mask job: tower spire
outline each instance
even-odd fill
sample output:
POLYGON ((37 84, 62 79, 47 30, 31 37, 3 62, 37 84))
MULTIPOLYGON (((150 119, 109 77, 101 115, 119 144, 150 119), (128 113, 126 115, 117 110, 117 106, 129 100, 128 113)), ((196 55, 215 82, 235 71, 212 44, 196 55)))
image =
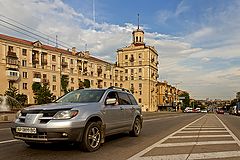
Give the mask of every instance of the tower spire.
POLYGON ((138 14, 138 30, 139 28, 139 12, 138 14))

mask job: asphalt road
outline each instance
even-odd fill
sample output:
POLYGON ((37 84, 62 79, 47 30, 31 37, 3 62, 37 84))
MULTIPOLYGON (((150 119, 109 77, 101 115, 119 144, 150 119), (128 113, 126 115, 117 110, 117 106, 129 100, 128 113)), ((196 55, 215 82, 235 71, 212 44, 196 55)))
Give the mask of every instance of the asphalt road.
MULTIPOLYGON (((205 114, 195 114, 167 114, 157 115, 153 114, 149 115, 145 119, 142 132, 140 137, 129 137, 127 133, 117 135, 108 137, 105 143, 98 151, 91 153, 86 153, 79 150, 73 146, 65 145, 63 144, 59 145, 46 145, 36 148, 30 148, 24 143, 20 141, 13 141, 11 133, 9 128, 11 124, 7 123, 0 123, 0 160, 40 160, 45 159, 52 160, 50 159, 56 160, 60 159, 68 160, 72 159, 85 160, 118 160, 127 159, 135 155, 139 152, 144 150, 148 147, 162 140, 170 135, 175 132, 196 120, 205 115, 205 114)), ((240 126, 238 125, 240 122, 240 117, 233 116, 229 115, 217 115, 231 131, 240 139, 240 126)), ((216 124, 220 123, 214 115, 216 124)), ((211 119, 208 118, 209 120, 205 122, 212 123, 211 119)))

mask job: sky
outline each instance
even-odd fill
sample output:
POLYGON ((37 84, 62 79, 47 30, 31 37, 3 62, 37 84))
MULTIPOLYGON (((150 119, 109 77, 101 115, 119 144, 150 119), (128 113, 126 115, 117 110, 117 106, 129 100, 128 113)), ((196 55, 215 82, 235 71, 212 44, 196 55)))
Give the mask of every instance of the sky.
POLYGON ((131 34, 133 30, 137 28, 137 14, 140 14, 140 28, 145 31, 145 43, 156 48, 159 55, 159 81, 166 81, 180 89, 188 91, 193 99, 231 99, 235 98, 236 92, 240 90, 240 0, 134 0, 39 0, 0 0, 0 33, 27 39, 32 41, 39 40, 45 44, 53 44, 57 34, 59 47, 76 47, 78 51, 89 50, 92 55, 110 62, 116 62, 116 50, 122 47, 128 46, 131 42, 131 34), (17 32, 18 28, 13 31, 14 26, 10 26, 5 21, 17 24, 13 20, 25 25, 25 29, 31 31, 26 26, 42 32, 30 31, 36 34, 47 35, 50 40, 38 38, 34 36, 29 37, 30 33, 28 32, 24 34, 17 32))

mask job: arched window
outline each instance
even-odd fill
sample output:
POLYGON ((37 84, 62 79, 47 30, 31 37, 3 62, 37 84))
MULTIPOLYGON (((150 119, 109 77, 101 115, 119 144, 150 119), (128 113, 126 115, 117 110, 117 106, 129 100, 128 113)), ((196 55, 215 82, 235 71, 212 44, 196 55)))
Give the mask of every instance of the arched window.
POLYGON ((136 38, 136 42, 138 42, 138 35, 136 38))
POLYGON ((143 42, 141 40, 141 36, 140 38, 139 36, 140 40, 138 41, 143 42))

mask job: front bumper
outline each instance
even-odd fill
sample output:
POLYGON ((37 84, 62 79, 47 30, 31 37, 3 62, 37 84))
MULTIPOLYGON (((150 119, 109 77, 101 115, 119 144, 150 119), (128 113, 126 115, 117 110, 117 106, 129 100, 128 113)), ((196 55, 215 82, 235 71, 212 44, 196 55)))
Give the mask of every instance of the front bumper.
POLYGON ((74 127, 74 128, 71 126, 54 126, 54 128, 51 124, 51 127, 37 126, 32 126, 15 123, 15 124, 11 129, 13 136, 15 139, 19 139, 24 141, 33 142, 45 143, 52 142, 57 142, 66 141, 73 142, 80 141, 82 140, 82 136, 84 131, 84 127, 74 127), (33 127, 37 128, 37 133, 35 134, 24 133, 20 133, 16 132, 16 127, 33 127))

